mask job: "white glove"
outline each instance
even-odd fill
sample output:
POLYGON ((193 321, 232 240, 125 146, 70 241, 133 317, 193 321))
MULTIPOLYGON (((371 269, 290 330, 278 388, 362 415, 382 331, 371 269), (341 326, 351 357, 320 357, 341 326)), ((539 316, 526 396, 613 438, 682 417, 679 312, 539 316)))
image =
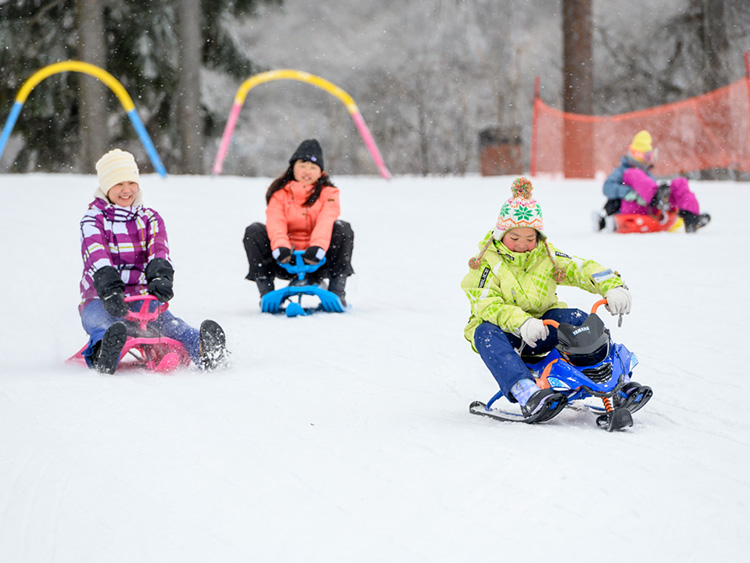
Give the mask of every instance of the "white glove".
POLYGON ((607 300, 606 309, 613 315, 630 314, 632 303, 632 297, 629 291, 624 287, 617 287, 610 290, 606 293, 605 298, 607 300))
POLYGON ((521 337, 531 348, 535 348, 537 341, 547 338, 549 331, 547 327, 542 320, 534 318, 529 318, 520 326, 520 333, 521 337))

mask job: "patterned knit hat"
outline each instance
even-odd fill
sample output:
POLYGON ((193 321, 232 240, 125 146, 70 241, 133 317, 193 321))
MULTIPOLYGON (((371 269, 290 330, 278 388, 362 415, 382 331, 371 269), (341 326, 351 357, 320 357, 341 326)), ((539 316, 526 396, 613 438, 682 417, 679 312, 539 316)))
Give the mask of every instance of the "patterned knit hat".
MULTIPOLYGON (((543 222, 541 206, 531 196, 533 189, 531 182, 526 177, 520 177, 513 181, 511 188, 512 197, 504 203, 501 208, 493 235, 487 242, 478 255, 469 260, 469 266, 473 269, 479 268, 482 257, 494 240, 500 241, 505 233, 515 228, 528 227, 534 229, 542 235, 543 222)), ((546 242, 546 237, 542 236, 541 240, 553 265, 555 279, 559 282, 565 277, 565 273, 559 268, 546 242)))
MULTIPOLYGON (((107 194, 112 187, 119 183, 127 181, 139 183, 139 171, 134 157, 131 153, 118 149, 114 149, 102 156, 96 164, 99 186, 95 192, 95 197, 107 200, 107 194)), ((142 200, 140 189, 135 198, 134 205, 140 205, 142 200)))
POLYGON ((529 227, 541 232, 543 225, 541 206, 531 196, 533 189, 531 182, 526 177, 520 177, 513 181, 511 188, 512 197, 502 205, 494 232, 494 238, 499 241, 505 232, 515 228, 529 227))

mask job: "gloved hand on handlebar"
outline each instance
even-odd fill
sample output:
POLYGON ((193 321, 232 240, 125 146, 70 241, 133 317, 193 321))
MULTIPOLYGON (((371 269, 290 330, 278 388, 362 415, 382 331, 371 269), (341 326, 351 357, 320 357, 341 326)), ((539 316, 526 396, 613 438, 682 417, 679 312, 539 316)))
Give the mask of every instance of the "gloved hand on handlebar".
POLYGON ((628 289, 622 286, 608 290, 604 298, 607 300, 606 309, 613 315, 630 314, 632 303, 632 297, 628 289))
POLYGON ((145 274, 147 283, 148 293, 156 297, 162 303, 166 303, 174 296, 173 287, 173 277, 174 271, 172 266, 165 258, 154 258, 146 265, 145 274))
POLYGON ((322 259, 326 253, 321 247, 315 246, 311 246, 304 251, 303 258, 304 262, 309 265, 318 264, 322 259))
POLYGON ((104 266, 96 271, 93 276, 93 283, 98 295, 102 302, 104 309, 111 315, 117 317, 125 317, 129 311, 129 307, 124 302, 125 297, 124 293, 125 285, 116 269, 111 266, 104 266))
POLYGON ((290 262, 292 257, 292 252, 290 248, 284 247, 280 247, 272 250, 272 255, 280 264, 285 264, 290 262))
POLYGON ((538 341, 546 339, 549 334, 549 330, 542 320, 534 318, 529 318, 520 326, 520 335, 524 342, 532 348, 535 348, 538 341))

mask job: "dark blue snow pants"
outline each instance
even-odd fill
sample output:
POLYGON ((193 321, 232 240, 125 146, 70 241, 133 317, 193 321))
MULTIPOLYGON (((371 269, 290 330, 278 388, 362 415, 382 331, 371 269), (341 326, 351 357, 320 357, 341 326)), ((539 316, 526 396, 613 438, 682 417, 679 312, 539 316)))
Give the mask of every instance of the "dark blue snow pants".
MULTIPOLYGON (((526 354, 541 354, 551 351, 558 343, 557 332, 556 328, 549 326, 549 336, 544 340, 538 341, 535 348, 531 348, 517 336, 511 333, 504 332, 499 326, 489 322, 484 322, 476 328, 474 335, 474 344, 480 356, 494 377, 503 393, 512 402, 516 402, 510 393, 511 387, 521 379, 530 377, 530 372, 516 350, 522 351, 526 354)), ((542 320, 550 319, 560 322, 578 326, 584 323, 588 315, 579 309, 551 309, 542 316, 542 320)))

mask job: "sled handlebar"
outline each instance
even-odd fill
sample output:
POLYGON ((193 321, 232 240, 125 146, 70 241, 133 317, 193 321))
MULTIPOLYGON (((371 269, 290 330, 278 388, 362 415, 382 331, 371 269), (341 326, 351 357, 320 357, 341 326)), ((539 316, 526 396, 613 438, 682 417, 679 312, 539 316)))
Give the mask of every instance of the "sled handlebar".
MULTIPOLYGON (((607 304, 607 299, 603 298, 594 303, 591 310, 591 314, 595 313, 601 305, 607 304)), ((552 326, 554 328, 559 328, 559 322, 551 319, 547 319, 543 321, 544 325, 552 326)), ((620 323, 622 317, 620 315, 620 323)))
POLYGON ((137 295, 124 298, 125 303, 141 301, 141 306, 135 310, 130 310, 125 317, 125 320, 136 322, 139 324, 141 330, 145 330, 148 323, 158 318, 160 314, 167 310, 169 306, 168 303, 158 303, 158 306, 152 311, 150 311, 150 302, 158 300, 154 295, 137 295))
POLYGON ((594 303, 591 310, 591 314, 594 314, 601 305, 605 305, 608 303, 607 302, 606 298, 603 298, 594 303))
POLYGON ((297 275, 298 279, 302 280, 306 274, 318 270, 326 261, 325 255, 317 264, 306 264, 303 259, 304 251, 294 250, 293 253, 294 259, 294 263, 291 262, 287 263, 277 263, 289 273, 297 275))

